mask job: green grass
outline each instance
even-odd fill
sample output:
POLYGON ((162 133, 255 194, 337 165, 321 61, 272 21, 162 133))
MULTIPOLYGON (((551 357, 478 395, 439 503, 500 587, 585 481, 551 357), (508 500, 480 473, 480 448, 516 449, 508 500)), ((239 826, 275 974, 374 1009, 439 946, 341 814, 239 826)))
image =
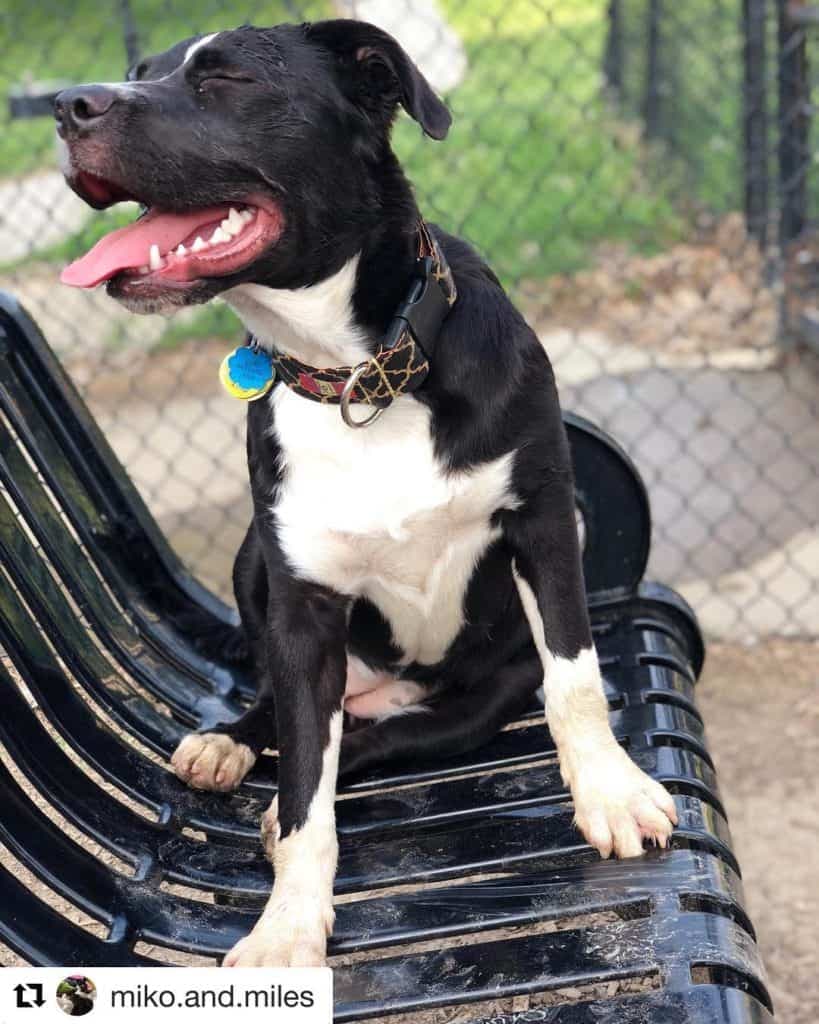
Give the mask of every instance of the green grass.
POLYGON ((675 163, 660 159, 640 141, 636 123, 619 118, 604 97, 600 77, 605 28, 600 0, 547 0, 538 4, 523 0, 444 0, 443 8, 466 45, 470 64, 466 79, 449 99, 455 120, 450 135, 442 145, 419 141, 417 128, 405 120, 397 127, 396 144, 415 182, 426 213, 471 239, 487 254, 506 283, 575 270, 589 263, 596 246, 603 241, 622 242, 641 252, 661 249, 684 235, 687 226, 677 199, 688 187, 675 163))
MULTIPOLYGON (((685 0, 679 4, 664 4, 661 32, 663 78, 661 82, 670 157, 685 164, 685 178, 679 193, 718 213, 742 207, 743 195, 741 156, 743 73, 743 43, 739 3, 714 3, 710 0, 685 0)), ((622 0, 627 31, 626 106, 636 113, 641 109, 646 77, 646 0, 622 0)), ((776 90, 774 77, 776 52, 775 17, 769 17, 769 100, 773 117, 776 90)))
MULTIPOLYGON (((737 19, 733 10, 715 11, 709 0, 693 0, 667 14, 678 78, 671 100, 676 155, 642 143, 636 121, 613 109, 602 93, 601 70, 606 25, 603 0, 442 0, 442 8, 466 47, 469 64, 466 78, 448 99, 455 119, 450 137, 440 144, 421 138, 418 126, 403 116, 396 127, 395 145, 415 183, 424 214, 477 243, 507 285, 586 267, 602 242, 618 242, 640 252, 658 251, 684 236, 690 209, 702 204, 718 211, 739 206, 738 145, 739 60, 737 19)), ((103 80, 121 77, 124 63, 121 35, 109 13, 117 7, 76 0, 59 23, 38 4, 6 0, 5 16, 14 27, 0 73, 0 89, 27 76, 103 80)), ((247 20, 265 23, 301 16, 320 17, 330 2, 278 3, 203 16, 194 1, 136 0, 133 5, 145 51, 157 50, 196 30, 206 31, 247 20)), ((41 120, 0 125, 0 171, 19 173, 53 163, 51 124, 41 120)), ((95 216, 83 231, 38 256, 64 262, 86 251, 122 215, 95 216)), ((229 329, 230 315, 225 307, 170 326, 162 344, 229 329)), ((635 110, 644 74, 642 40, 632 39, 628 67, 629 102, 635 110)), ((643 25, 642 0, 625 0, 631 28, 643 25)))

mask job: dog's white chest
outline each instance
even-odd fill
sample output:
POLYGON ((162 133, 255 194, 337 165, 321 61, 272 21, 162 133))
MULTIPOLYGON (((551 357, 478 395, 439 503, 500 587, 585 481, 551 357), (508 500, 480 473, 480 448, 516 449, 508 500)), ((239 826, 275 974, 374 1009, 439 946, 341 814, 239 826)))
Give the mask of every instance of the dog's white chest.
POLYGON ((468 473, 446 474, 435 456, 430 431, 430 414, 426 407, 408 398, 398 400, 374 425, 355 431, 343 425, 337 407, 318 405, 278 386, 271 397, 275 412, 275 432, 281 448, 284 475, 273 504, 283 551, 297 573, 345 594, 371 599, 391 625, 394 640, 404 652, 404 660, 433 664, 440 660, 464 623, 464 594, 477 561, 497 534, 489 519, 498 508, 511 505, 510 481, 513 453, 468 473))

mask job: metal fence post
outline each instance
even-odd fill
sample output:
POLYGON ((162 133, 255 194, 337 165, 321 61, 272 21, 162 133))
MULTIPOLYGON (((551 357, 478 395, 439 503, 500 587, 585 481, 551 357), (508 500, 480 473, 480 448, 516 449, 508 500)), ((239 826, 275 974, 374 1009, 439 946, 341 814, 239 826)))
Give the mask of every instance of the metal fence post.
POLYGON ((608 27, 604 57, 604 76, 607 86, 621 97, 624 83, 623 17, 622 12, 622 0, 610 0, 607 13, 608 27))
POLYGON ((648 17, 646 75, 643 108, 643 113, 647 138, 655 139, 662 135, 662 92, 661 77, 662 73, 661 34, 662 0, 649 0, 648 17))
POLYGON ((779 67, 778 72, 779 103, 778 116, 780 138, 779 145, 780 235, 781 244, 786 244, 798 236, 805 227, 807 216, 807 172, 810 160, 809 132, 810 128, 810 87, 807 62, 806 33, 804 25, 800 24, 799 12, 804 5, 796 0, 777 0, 778 16, 779 67))
POLYGON ((127 61, 129 67, 133 66, 138 60, 140 55, 140 50, 137 26, 131 9, 130 0, 120 0, 120 8, 123 26, 124 40, 127 61))
POLYGON ((743 162, 745 215, 749 233, 764 247, 766 241, 769 211, 768 116, 766 41, 766 0, 743 0, 744 67, 743 114, 744 158, 743 162))

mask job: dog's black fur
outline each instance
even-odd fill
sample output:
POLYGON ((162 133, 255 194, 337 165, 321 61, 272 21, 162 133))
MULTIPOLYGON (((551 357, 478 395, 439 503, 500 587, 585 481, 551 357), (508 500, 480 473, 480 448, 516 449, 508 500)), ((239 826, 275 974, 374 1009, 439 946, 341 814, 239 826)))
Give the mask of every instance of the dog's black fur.
MULTIPOLYGON (((449 113, 396 42, 370 25, 342 21, 223 33, 182 68, 181 60, 195 37, 138 64, 128 76, 147 85, 131 98, 117 101, 87 128, 72 124, 71 112, 89 87, 62 93, 57 106, 74 162, 149 206, 179 212, 268 190, 283 207, 287 229, 267 256, 235 275, 198 281, 183 299, 197 303, 246 280, 284 289, 314 284, 335 272, 356 253, 362 253, 353 301, 356 320, 377 338, 386 330, 414 272, 419 214, 410 186, 389 144, 390 127, 400 102, 430 136, 441 139, 449 129, 449 113)), ((551 651, 569 659, 591 645, 576 534, 571 466, 552 369, 543 348, 484 261, 466 243, 435 228, 458 286, 459 298, 437 338, 422 339, 432 369, 414 399, 431 407, 436 454, 450 470, 469 469, 516 449, 513 485, 521 507, 496 513, 504 538, 486 551, 471 580, 466 599, 466 625, 439 665, 407 665, 402 675, 435 684, 434 716, 397 718, 345 735, 339 771, 348 776, 381 760, 458 753, 485 741, 529 702, 543 675, 512 576, 512 559, 537 594, 551 651)), ((256 750, 275 744, 277 718, 283 777, 279 812, 283 835, 301 823, 319 775, 329 712, 341 699, 345 647, 371 665, 396 668, 401 652, 393 645, 388 624, 373 604, 359 599, 347 625, 344 598, 290 572, 267 509, 277 481, 279 461, 267 403, 252 403, 248 414, 248 458, 256 515, 237 558, 234 576, 236 596, 260 686, 257 706, 223 730, 256 750), (325 725, 307 742, 297 721, 311 700, 310 718, 325 725), (289 737, 297 763, 287 772, 289 737)), ((108 293, 122 298, 123 283, 115 278, 108 293)))
MULTIPOLYGON (((235 592, 259 684, 258 702, 241 719, 220 729, 256 752, 277 744, 280 755, 279 823, 282 839, 303 825, 319 782, 331 716, 344 700, 346 650, 366 663, 435 687, 428 714, 397 717, 350 731, 343 738, 340 772, 348 777, 384 760, 454 755, 482 744, 529 703, 544 674, 513 576, 513 563, 536 597, 550 653, 567 660, 592 647, 575 520, 572 472, 552 369, 543 348, 484 261, 466 243, 434 227, 457 283, 458 299, 437 338, 422 338, 430 363, 429 377, 411 399, 429 407, 436 458, 449 471, 468 470, 515 451, 511 504, 493 515, 502 533, 480 556, 467 588, 463 628, 439 663, 403 665, 388 623, 374 603, 350 598, 293 571, 282 548, 271 506, 283 474, 268 402, 249 405, 247 443, 255 516, 235 563, 235 592)), ((280 240, 259 261, 226 278, 202 279, 183 292, 138 294, 136 285, 114 278, 108 290, 136 309, 203 301, 243 281, 290 289, 320 282, 361 253, 353 302, 355 321, 377 341, 407 291, 415 262, 419 213, 410 187, 389 145, 390 128, 399 103, 434 139, 445 136, 450 115, 398 44, 373 26, 339 21, 222 33, 181 66, 191 39, 138 65, 130 76, 144 85, 113 100, 76 89, 59 97, 58 112, 74 165, 109 182, 112 200, 123 194, 174 212, 263 193, 281 206, 286 226, 280 240)))

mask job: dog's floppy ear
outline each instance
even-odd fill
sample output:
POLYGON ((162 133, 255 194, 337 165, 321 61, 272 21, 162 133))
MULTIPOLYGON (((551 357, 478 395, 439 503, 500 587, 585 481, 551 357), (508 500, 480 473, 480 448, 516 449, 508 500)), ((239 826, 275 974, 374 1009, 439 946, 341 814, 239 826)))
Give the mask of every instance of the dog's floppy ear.
POLYGON ((420 124, 427 135, 438 140, 445 138, 451 123, 451 115, 407 53, 391 35, 371 24, 350 19, 336 19, 304 25, 307 37, 335 53, 345 70, 346 84, 353 94, 351 98, 370 113, 383 115, 389 123, 398 102, 420 124))

